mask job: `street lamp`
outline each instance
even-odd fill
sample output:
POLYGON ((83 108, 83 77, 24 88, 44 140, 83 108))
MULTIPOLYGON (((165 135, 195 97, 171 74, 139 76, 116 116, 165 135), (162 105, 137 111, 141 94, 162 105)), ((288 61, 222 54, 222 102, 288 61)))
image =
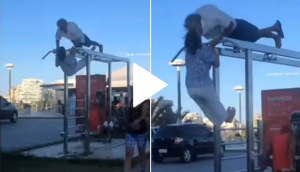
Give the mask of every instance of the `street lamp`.
POLYGON ((178 110, 177 114, 178 112, 177 116, 178 115, 177 119, 179 123, 181 122, 180 118, 181 114, 181 83, 180 79, 181 81, 180 77, 181 73, 180 70, 181 72, 181 67, 184 66, 185 66, 185 62, 184 61, 180 59, 177 59, 172 62, 170 62, 168 63, 172 66, 176 66, 177 68, 177 83, 178 99, 178 110))
POLYGON ((14 64, 10 63, 6 64, 5 66, 9 71, 9 98, 11 102, 11 69, 15 67, 14 64))
POLYGON ((240 123, 239 128, 243 127, 242 126, 241 124, 242 124, 241 120, 242 116, 241 118, 242 114, 241 116, 242 113, 241 110, 242 112, 241 101, 242 101, 241 98, 241 94, 244 89, 245 88, 241 86, 238 86, 234 87, 234 91, 235 90, 238 92, 239 96, 239 121, 240 123))

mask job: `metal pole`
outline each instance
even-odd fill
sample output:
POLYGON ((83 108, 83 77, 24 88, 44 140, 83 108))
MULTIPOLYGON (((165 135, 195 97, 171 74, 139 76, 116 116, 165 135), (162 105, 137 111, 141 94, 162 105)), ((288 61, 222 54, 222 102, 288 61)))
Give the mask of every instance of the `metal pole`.
MULTIPOLYGON (((112 84, 111 80, 112 76, 111 63, 108 63, 108 86, 109 86, 108 89, 109 89, 108 92, 109 96, 108 94, 109 98, 108 96, 109 100, 108 99, 109 103, 109 109, 108 113, 109 111, 109 118, 111 123, 112 121, 112 117, 111 119, 112 111, 112 84)), ((111 133, 109 133, 108 136, 108 141, 111 142, 111 133)))
POLYGON ((253 172, 254 170, 254 154, 253 150, 254 146, 253 135, 253 75, 252 68, 253 70, 252 61, 252 53, 250 50, 246 50, 245 53, 246 54, 245 61, 245 80, 246 90, 245 88, 246 94, 246 122, 247 146, 247 171, 249 172, 253 172))
POLYGON ((12 101, 11 92, 11 68, 9 68, 9 98, 10 100, 8 101, 12 101))
MULTIPOLYGON (((131 87, 130 82, 131 80, 130 75, 131 77, 130 70, 130 64, 128 61, 127 66, 127 101, 128 99, 127 103, 127 107, 130 107, 130 103, 131 93, 131 87)), ((129 111, 129 108, 127 108, 127 115, 129 111)))
MULTIPOLYGON (((221 157, 220 153, 221 143, 221 126, 214 125, 213 129, 214 131, 214 172, 221 172, 222 168, 221 157)), ((214 68, 213 71, 213 79, 216 93, 220 98, 220 77, 219 70, 218 68, 214 68)))
POLYGON ((86 97, 85 101, 86 107, 85 106, 86 114, 85 120, 86 118, 85 125, 85 130, 86 128, 85 135, 85 143, 84 141, 85 152, 86 154, 90 153, 90 115, 91 105, 90 101, 91 89, 91 85, 90 68, 90 58, 92 58, 88 55, 86 55, 86 97))
POLYGON ((64 129, 63 142, 64 140, 63 145, 63 149, 65 154, 69 153, 68 152, 68 117, 69 113, 68 102, 68 76, 66 75, 64 75, 64 122, 63 127, 64 129))
MULTIPOLYGON (((264 139, 263 134, 263 124, 262 120, 257 120, 257 124, 258 128, 257 132, 258 134, 257 152, 257 154, 260 154, 258 158, 258 167, 261 168, 262 168, 263 164, 263 143, 264 139)), ((264 171, 262 170, 262 169, 258 171, 260 172, 264 171)))
MULTIPOLYGON (((238 92, 239 96, 239 128, 242 128, 242 108, 241 105, 242 107, 241 103, 242 99, 241 101, 241 91, 238 92)), ((240 132, 240 136, 242 136, 242 130, 240 130, 239 134, 240 132)))
POLYGON ((108 94, 109 98, 108 100, 109 102, 109 117, 111 120, 111 116, 112 102, 112 84, 111 86, 112 82, 111 80, 112 76, 111 63, 108 63, 108 77, 109 75, 108 80, 108 86, 109 84, 108 90, 109 88, 108 92, 109 96, 108 94))
POLYGON ((177 111, 178 115, 177 113, 178 117, 177 118, 179 123, 181 123, 180 116, 181 118, 181 80, 180 75, 181 73, 180 66, 177 66, 177 83, 178 91, 177 89, 178 93, 178 113, 177 111))

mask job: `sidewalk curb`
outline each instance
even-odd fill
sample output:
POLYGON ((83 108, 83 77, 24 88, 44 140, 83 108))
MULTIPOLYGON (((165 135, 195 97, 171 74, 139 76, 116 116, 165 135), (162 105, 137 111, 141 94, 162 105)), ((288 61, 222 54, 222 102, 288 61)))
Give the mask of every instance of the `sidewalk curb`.
MULTIPOLYGON (((31 151, 32 150, 41 148, 55 145, 63 143, 63 141, 56 141, 54 142, 53 142, 45 144, 40 144, 32 146, 26 147, 25 147, 11 151, 5 151, 3 152, 12 153, 22 153, 27 151, 31 151)), ((80 139, 80 137, 77 137, 69 139, 69 141, 72 141, 80 139)))

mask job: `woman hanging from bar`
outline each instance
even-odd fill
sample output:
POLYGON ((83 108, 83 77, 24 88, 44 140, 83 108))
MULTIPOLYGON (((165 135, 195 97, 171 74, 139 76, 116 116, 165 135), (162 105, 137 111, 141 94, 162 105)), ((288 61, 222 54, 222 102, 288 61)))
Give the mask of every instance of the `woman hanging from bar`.
MULTIPOLYGON (((53 50, 53 52, 56 52, 56 64, 58 64, 61 68, 64 73, 69 77, 74 75, 79 71, 85 67, 86 67, 87 63, 87 57, 80 59, 82 60, 77 61, 76 56, 75 58, 76 52, 76 48, 74 47, 70 48, 72 49, 67 50, 62 46, 57 49, 58 50, 53 50)), ((94 47, 91 49, 93 50, 96 48, 94 47)), ((92 59, 93 58, 90 58, 90 62, 92 59)))
POLYGON ((189 96, 194 100, 201 109, 207 118, 215 125, 219 126, 224 122, 232 122, 236 112, 235 108, 230 107, 226 110, 220 101, 215 91, 212 79, 210 77, 209 72, 212 66, 218 68, 220 64, 219 56, 214 46, 215 45, 211 46, 207 44, 202 44, 201 36, 202 34, 202 29, 201 22, 197 22, 201 20, 199 14, 194 17, 187 17, 184 25, 187 32, 185 40, 185 45, 186 55, 185 57, 187 74, 186 72, 186 85, 189 96))
POLYGON ((207 39, 211 39, 211 44, 216 45, 222 42, 222 38, 226 37, 243 41, 254 42, 258 41, 261 38, 270 38, 274 40, 277 48, 281 48, 281 40, 285 37, 281 25, 281 21, 276 21, 274 25, 266 28, 260 29, 256 26, 245 20, 239 19, 235 19, 230 16, 213 5, 205 5, 197 9, 195 13, 190 15, 190 17, 194 17, 201 16, 198 21, 198 29, 203 30, 201 35, 207 39))

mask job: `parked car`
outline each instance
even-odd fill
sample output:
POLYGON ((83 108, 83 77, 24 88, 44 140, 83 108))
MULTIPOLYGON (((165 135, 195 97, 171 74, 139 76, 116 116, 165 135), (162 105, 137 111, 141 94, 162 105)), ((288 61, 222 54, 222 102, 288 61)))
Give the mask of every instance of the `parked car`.
MULTIPOLYGON (((172 157, 179 157, 182 163, 188 163, 197 158, 197 155, 206 154, 213 154, 214 150, 213 146, 214 140, 214 133, 204 126, 200 124, 190 123, 186 124, 173 124, 160 127, 159 129, 153 137, 152 150, 152 160, 156 163, 162 163, 165 158, 172 157)), ((221 153, 222 157, 224 154, 225 146, 220 144, 221 153)))
POLYGON ((6 100, 6 99, 1 96, 0 97, 0 101, 1 105, 0 106, 0 111, 1 109, 0 114, 1 120, 9 120, 13 123, 16 123, 18 118, 18 112, 16 106, 6 100))

